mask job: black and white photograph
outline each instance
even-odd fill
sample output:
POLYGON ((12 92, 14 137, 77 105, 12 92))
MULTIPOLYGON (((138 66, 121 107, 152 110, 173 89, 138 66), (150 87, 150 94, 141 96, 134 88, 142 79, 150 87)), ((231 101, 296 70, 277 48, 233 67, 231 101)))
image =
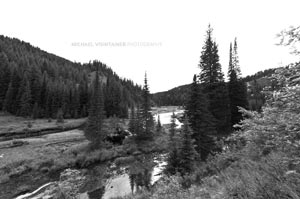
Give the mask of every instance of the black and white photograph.
POLYGON ((0 23, 0 199, 300 199, 300 0, 127 0, 25 0, 1 0, 0 23))

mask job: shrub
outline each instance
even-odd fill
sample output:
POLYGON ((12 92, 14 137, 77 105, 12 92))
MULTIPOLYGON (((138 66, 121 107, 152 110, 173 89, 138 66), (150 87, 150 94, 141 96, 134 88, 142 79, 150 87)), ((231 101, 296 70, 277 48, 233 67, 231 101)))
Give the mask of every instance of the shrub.
POLYGON ((291 181, 285 174, 288 169, 286 162, 281 160, 285 159, 281 154, 273 153, 269 156, 264 158, 259 161, 253 161, 249 159, 244 159, 238 162, 220 173, 226 191, 225 198, 244 198, 242 199, 253 198, 297 198, 300 194, 300 188, 297 189, 297 182, 291 181))

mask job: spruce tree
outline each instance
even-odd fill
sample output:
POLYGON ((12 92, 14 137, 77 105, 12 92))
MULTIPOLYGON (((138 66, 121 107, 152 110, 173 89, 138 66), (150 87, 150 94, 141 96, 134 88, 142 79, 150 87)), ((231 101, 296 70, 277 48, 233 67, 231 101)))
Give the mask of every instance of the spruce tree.
POLYGON ((237 38, 235 38, 234 42, 234 46, 232 56, 232 62, 233 68, 235 71, 236 75, 238 78, 239 80, 241 77, 241 72, 239 64, 239 58, 237 50, 237 38))
POLYGON ((5 55, 2 51, 0 54, 0 72, 1 70, 0 77, 0 111, 3 107, 3 105, 5 98, 5 96, 9 86, 11 75, 11 73, 9 67, 9 63, 6 54, 5 55))
POLYGON ((183 176, 192 172, 194 167, 195 162, 196 152, 194 148, 193 142, 194 142, 191 136, 192 134, 191 130, 188 123, 188 119, 186 115, 184 121, 184 122, 182 130, 182 141, 179 150, 179 159, 180 159, 178 171, 179 171, 182 176, 183 174, 183 176))
POLYGON ((13 99, 13 89, 14 89, 12 85, 12 82, 10 82, 5 96, 3 104, 2 110, 6 112, 10 112, 11 110, 12 103, 11 103, 13 99))
POLYGON ((36 102, 35 101, 32 112, 32 117, 33 119, 37 119, 39 117, 40 113, 39 110, 40 112, 39 106, 38 108, 38 103, 36 102))
POLYGON ((212 39, 212 28, 209 26, 207 33, 207 37, 201 54, 200 61, 199 65, 201 70, 199 78, 200 83, 202 83, 204 87, 204 93, 207 95, 209 103, 209 110, 214 118, 216 119, 216 128, 219 135, 227 134, 230 130, 231 121, 230 116, 230 104, 226 85, 224 81, 223 75, 219 61, 218 48, 217 44, 212 39))
POLYGON ((31 116, 32 110, 31 99, 32 101, 31 94, 30 84, 26 74, 25 74, 23 79, 21 85, 20 89, 23 89, 19 91, 20 101, 20 106, 19 115, 24 117, 31 116))
POLYGON ((193 80, 191 87, 190 95, 185 108, 188 119, 190 126, 193 131, 192 138, 195 140, 196 150, 200 156, 199 159, 201 158, 202 161, 205 161, 208 155, 213 152, 214 146, 214 142, 212 137, 216 135, 216 121, 208 109, 208 102, 206 96, 203 92, 199 84, 198 84, 196 75, 194 75, 193 80))
POLYGON ((220 63, 219 62, 218 48, 216 43, 212 39, 212 33, 213 29, 209 26, 207 31, 207 35, 205 43, 202 49, 202 52, 200 58, 200 62, 199 66, 201 70, 200 77, 200 81, 201 83, 210 84, 217 83, 223 81, 223 76, 220 63))
POLYGON ((208 97, 209 101, 209 111, 210 111, 212 115, 216 120, 215 124, 216 124, 217 133, 219 137, 226 136, 231 132, 231 115, 230 102, 227 84, 224 82, 218 82, 220 83, 213 84, 204 88, 204 93, 206 93, 208 97))
POLYGON ((91 143, 92 148, 98 148, 102 147, 102 141, 103 141, 105 137, 105 133, 102 128, 103 127, 104 111, 104 103, 101 85, 99 79, 99 75, 98 68, 97 66, 96 76, 94 81, 94 85, 93 94, 91 98, 89 113, 86 128, 84 132, 86 137, 91 143))
POLYGON ((237 50, 237 41, 235 37, 233 53, 232 48, 230 44, 230 59, 228 73, 229 80, 228 87, 228 91, 230 100, 231 116, 231 126, 235 125, 233 124, 238 124, 242 119, 242 113, 239 112, 238 107, 239 106, 244 108, 248 108, 247 91, 246 85, 240 77, 241 77, 241 71, 239 65, 238 55, 237 50))
POLYGON ((71 106, 72 110, 72 117, 75 118, 79 118, 80 104, 80 98, 79 91, 77 87, 78 86, 75 86, 74 91, 72 94, 71 106))
POLYGON ((53 111, 52 105, 53 97, 53 90, 52 86, 53 88, 52 84, 49 83, 47 87, 46 98, 45 116, 48 118, 52 118, 53 114, 54 114, 53 111))
POLYGON ((171 121, 169 133, 169 151, 167 159, 167 165, 164 171, 167 175, 175 175, 178 171, 180 159, 179 158, 178 141, 175 136, 176 130, 176 120, 174 112, 173 113, 171 117, 171 121))
POLYGON ((228 79, 230 75, 234 69, 233 64, 233 60, 232 62, 233 56, 232 52, 233 54, 232 49, 232 43, 230 43, 229 58, 228 74, 228 79))
POLYGON ((19 109, 19 101, 17 97, 21 79, 18 73, 17 69, 15 65, 12 65, 13 69, 12 75, 10 81, 8 89, 6 93, 5 99, 3 105, 3 110, 10 113, 15 114, 16 114, 19 109))
POLYGON ((87 80, 82 80, 79 86, 80 104, 80 116, 82 117, 86 117, 87 115, 87 109, 89 96, 88 92, 89 90, 87 82, 87 80))
POLYGON ((48 116, 47 113, 47 88, 48 90, 47 83, 47 73, 43 73, 42 81, 41 86, 40 98, 38 102, 36 102, 40 105, 41 111, 40 109, 40 114, 42 117, 46 117, 48 116))
POLYGON ((29 79, 31 90, 32 101, 31 103, 33 106, 35 102, 39 103, 41 93, 42 81, 42 75, 40 71, 37 67, 38 66, 33 65, 31 68, 29 79))
POLYGON ((135 133, 136 121, 136 116, 135 112, 134 107, 132 107, 130 113, 129 128, 128 130, 133 134, 135 133))
POLYGON ((143 100, 141 105, 141 109, 139 113, 139 117, 137 117, 141 119, 142 129, 142 131, 137 132, 137 140, 149 140, 153 138, 153 134, 154 122, 153 116, 151 112, 151 108, 150 95, 149 89, 147 81, 147 75, 145 74, 144 84, 142 98, 143 100))

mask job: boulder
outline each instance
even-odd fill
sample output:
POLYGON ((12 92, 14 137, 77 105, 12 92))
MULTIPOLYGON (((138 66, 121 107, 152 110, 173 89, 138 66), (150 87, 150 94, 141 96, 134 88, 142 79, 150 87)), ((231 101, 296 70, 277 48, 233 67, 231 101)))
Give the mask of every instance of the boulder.
POLYGON ((79 171, 78 170, 66 169, 66 170, 62 172, 60 176, 60 180, 58 183, 58 185, 60 189, 61 194, 67 199, 76 198, 78 197, 80 193, 79 191, 85 181, 85 176, 79 171))

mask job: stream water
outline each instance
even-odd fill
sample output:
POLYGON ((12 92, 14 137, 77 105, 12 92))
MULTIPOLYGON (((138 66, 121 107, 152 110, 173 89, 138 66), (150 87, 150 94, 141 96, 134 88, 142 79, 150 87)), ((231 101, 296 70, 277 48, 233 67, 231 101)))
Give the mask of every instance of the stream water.
POLYGON ((166 164, 165 159, 165 155, 161 154, 149 154, 143 155, 135 156, 131 163, 127 164, 126 167, 122 167, 118 168, 118 175, 113 176, 108 180, 106 185, 104 194, 101 199, 108 199, 112 197, 123 196, 135 192, 140 189, 147 189, 151 187, 160 177, 161 173, 164 168, 166 164), (124 172, 119 172, 121 170, 124 172))
MULTIPOLYGON (((166 164, 165 160, 166 154, 143 154, 131 157, 130 163, 123 164, 118 166, 114 164, 110 166, 111 173, 110 177, 106 180, 105 186, 93 192, 87 192, 80 195, 80 198, 89 199, 108 199, 112 197, 117 197, 124 196, 131 193, 135 192, 140 189, 149 189, 156 181, 160 179, 163 169, 166 164)), ((164 112, 162 113, 154 113, 154 117, 157 121, 158 115, 160 116, 160 121, 162 125, 170 123, 171 117, 173 112, 164 112)), ((97 166, 90 171, 96 180, 99 179, 97 172, 97 166)), ((176 118, 177 128, 180 128, 181 124, 176 118)), ((182 110, 179 110, 174 113, 179 114, 183 112, 182 110)), ((18 199, 24 198, 26 197, 19 196, 18 199)), ((99 182, 91 182, 96 184, 99 182)), ((27 196, 32 194, 28 193, 27 196)))

